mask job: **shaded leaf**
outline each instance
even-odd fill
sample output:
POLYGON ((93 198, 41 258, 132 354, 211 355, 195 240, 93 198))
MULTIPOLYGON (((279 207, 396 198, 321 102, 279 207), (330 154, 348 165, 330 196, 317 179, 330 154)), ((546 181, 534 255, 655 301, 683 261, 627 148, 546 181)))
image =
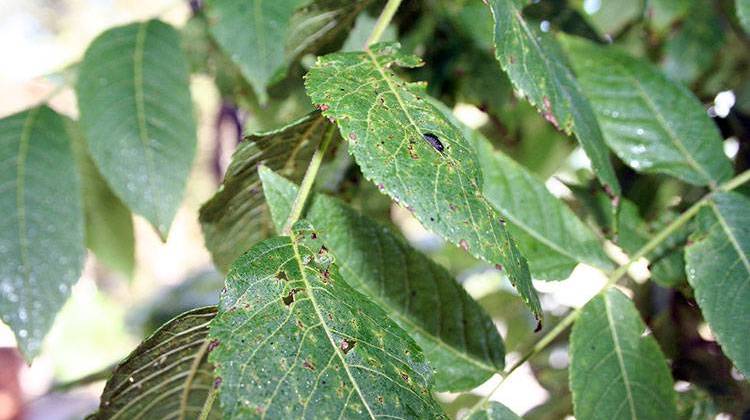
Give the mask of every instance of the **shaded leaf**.
MULTIPOLYGON (((99 410, 89 418, 96 419, 137 419, 198 418, 205 406, 211 389, 216 385, 213 367, 207 360, 213 344, 208 340, 209 326, 216 313, 216 307, 205 307, 186 312, 166 323, 136 348, 115 370, 106 385, 102 395, 99 410)), ((210 411, 207 419, 221 419, 218 404, 205 408, 210 411)))
POLYGON ((295 180, 301 180, 310 159, 328 124, 319 113, 311 113, 276 130, 249 135, 234 153, 220 189, 200 210, 200 220, 206 245, 219 269, 226 272, 233 261, 257 242, 268 237, 272 230, 268 223, 267 210, 257 171, 258 164, 263 164, 295 180))
POLYGON ((611 47, 601 47, 581 39, 566 37, 564 42, 571 57, 582 87, 596 109, 596 114, 607 142, 617 155, 630 166, 639 171, 665 173, 697 185, 716 185, 732 176, 732 168, 723 151, 720 133, 699 102, 689 90, 665 77, 661 72, 646 62, 634 58, 611 47))
POLYGON ((647 5, 647 10, 646 15, 649 19, 650 25, 659 32, 663 32, 669 29, 672 24, 677 20, 682 18, 689 12, 690 6, 692 0, 651 0, 647 5))
POLYGON ((302 53, 314 50, 351 26, 357 15, 371 0, 348 1, 342 0, 279 0, 273 1, 251 0, 208 0, 206 4, 206 11, 210 24, 210 31, 216 41, 227 54, 239 67, 244 76, 252 86, 261 104, 267 101, 267 87, 286 73, 287 66, 302 53))
POLYGON ((582 9, 581 12, 585 12, 588 21, 602 34, 610 36, 616 35, 622 30, 631 22, 638 19, 642 15, 643 7, 643 2, 639 0, 626 0, 612 1, 588 2, 581 0, 576 0, 574 3, 577 8, 582 9))
POLYGON ((655 340, 648 332, 633 303, 617 289, 611 289, 586 304, 574 325, 570 341, 571 362, 570 369, 570 385, 573 395, 575 417, 582 420, 604 418, 652 419, 670 419, 676 417, 675 398, 671 376, 664 357, 655 340))
POLYGON ((495 24, 494 29, 495 54, 502 67, 506 72, 516 89, 552 123, 568 133, 573 132, 591 161, 593 170, 604 186, 614 194, 619 195, 620 188, 609 158, 609 153, 595 118, 593 109, 581 92, 576 80, 568 66, 567 61, 557 42, 550 34, 541 32, 537 26, 526 21, 521 15, 522 7, 528 3, 524 0, 490 0, 490 6, 495 24))
POLYGON ((44 337, 52 325, 55 317, 69 296, 71 286, 79 279, 85 256, 83 211, 80 192, 80 185, 71 143, 62 117, 45 105, 3 118, 0 123, 0 212, 3 216, 0 222, 0 317, 15 333, 20 349, 28 362, 39 353, 44 337))
POLYGON ((736 13, 741 24, 747 33, 750 33, 750 0, 735 0, 736 13))
POLYGON ((713 3, 705 0, 694 0, 685 18, 678 30, 664 43, 664 55, 662 66, 665 73, 673 80, 687 84, 691 84, 710 69, 714 65, 717 54, 722 50, 725 38, 722 28, 722 22, 719 16, 715 11, 713 3))
MULTIPOLYGON (((305 217, 317 228, 316 233, 336 259, 340 272, 350 286, 364 293, 387 312, 422 348, 429 363, 433 367, 436 389, 443 391, 460 391, 473 389, 504 367, 504 349, 502 341, 492 320, 452 277, 445 269, 414 249, 402 238, 383 225, 358 213, 340 201, 323 195, 316 195, 311 200, 305 217)), ((260 174, 277 230, 283 227, 298 191, 297 186, 265 168, 260 168, 260 174)))
POLYGON ((491 420, 521 420, 521 417, 520 417, 504 405, 498 402, 492 401, 486 404, 487 406, 481 410, 471 415, 467 420, 480 420, 484 419, 491 420))
POLYGON ((696 300, 705 318, 723 350, 744 375, 750 376, 750 337, 747 333, 750 329, 750 199, 739 193, 717 193, 708 205, 710 225, 704 227, 693 237, 694 243, 686 248, 686 258, 688 281, 695 291, 696 300))
POLYGON ((90 153, 98 168, 113 190, 133 212, 144 216, 158 231, 165 238, 181 200, 195 152, 196 138, 186 60, 180 46, 180 35, 170 26, 157 19, 109 29, 94 40, 88 48, 81 64, 76 90, 81 114, 80 123, 85 135, 90 153))
POLYGON ((300 231, 301 222, 295 225, 294 237, 273 237, 256 245, 233 264, 226 281, 226 293, 222 296, 219 312, 211 327, 211 335, 219 345, 210 356, 222 380, 219 394, 225 418, 290 418, 317 417, 339 418, 388 416, 397 418, 440 417, 440 408, 432 398, 429 388, 431 372, 419 348, 409 336, 387 317, 384 311, 346 284, 319 240, 307 229, 300 231))
POLYGON ((103 264, 126 275, 131 279, 135 266, 135 240, 131 212, 113 192, 96 167, 90 156, 82 134, 79 127, 75 122, 69 120, 65 122, 73 145, 74 152, 81 181, 82 197, 85 214, 85 231, 86 245, 103 264))
POLYGON ((483 191, 488 200, 507 218, 511 232, 518 240, 519 248, 528 259, 530 268, 535 277, 551 280, 566 279, 577 263, 581 262, 607 270, 614 266, 604 252, 602 242, 572 211, 568 206, 549 192, 543 182, 517 163, 499 151, 494 150, 490 142, 479 134, 474 134, 473 139, 484 177, 483 191))
POLYGON ((397 44, 381 43, 362 53, 338 53, 321 57, 306 77, 306 87, 311 100, 319 106, 325 116, 336 121, 343 137, 349 141, 349 148, 365 176, 376 184, 384 192, 410 209, 422 224, 477 257, 505 267, 513 284, 540 321, 542 316, 538 298, 532 286, 526 262, 503 225, 499 215, 481 194, 482 181, 475 152, 459 131, 425 98, 421 84, 405 83, 390 70, 391 66, 415 67, 422 63, 417 57, 399 52, 397 44))

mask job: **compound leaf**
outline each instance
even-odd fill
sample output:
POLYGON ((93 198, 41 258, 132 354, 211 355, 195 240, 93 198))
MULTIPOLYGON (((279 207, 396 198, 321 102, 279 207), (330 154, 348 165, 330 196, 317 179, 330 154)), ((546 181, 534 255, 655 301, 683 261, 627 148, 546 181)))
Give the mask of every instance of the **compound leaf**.
POLYGON ((325 248, 309 226, 301 229, 298 221, 292 237, 273 237, 257 244, 233 264, 226 280, 226 291, 222 296, 218 314, 211 326, 211 336, 219 343, 210 358, 222 380, 219 395, 225 418, 312 418, 441 417, 441 410, 430 394, 431 371, 416 343, 376 305, 346 284, 325 248))
POLYGON ((336 53, 321 57, 306 77, 306 89, 313 103, 317 105, 325 116, 337 122, 342 136, 349 141, 349 149, 366 177, 371 180, 383 191, 412 211, 422 224, 475 256, 493 264, 505 266, 511 281, 540 321, 542 316, 538 298, 531 282, 527 264, 502 222, 500 215, 481 194, 482 180, 476 155, 472 147, 458 130, 425 98, 424 85, 404 82, 393 73, 391 66, 415 67, 422 64, 419 58, 400 52, 397 43, 380 43, 363 52, 336 53))
MULTIPOLYGON (((306 217, 317 229, 316 233, 326 245, 336 260, 341 274, 352 287, 364 293, 388 312, 389 316, 411 335, 423 350, 428 361, 435 371, 435 387, 441 391, 460 391, 469 390, 479 385, 504 367, 504 347, 493 321, 453 278, 445 269, 414 249, 387 227, 357 212, 337 199, 318 194, 311 199, 306 217)), ((279 231, 283 227, 298 190, 297 186, 266 168, 260 168, 260 175, 273 218, 279 231)))
POLYGON ((574 412, 577 419, 621 418, 634 419, 676 418, 675 396, 671 376, 664 357, 655 339, 649 334, 634 305, 626 296, 616 289, 611 289, 586 304, 574 325, 571 336, 570 386, 573 396, 574 412))
POLYGON ((745 376, 750 376, 750 337, 747 333, 750 328, 750 199, 740 193, 717 193, 709 203, 708 217, 710 224, 697 233, 692 244, 686 248, 686 258, 688 281, 695 291, 697 303, 723 350, 745 376))
POLYGON ((193 161, 196 144, 196 132, 189 86, 187 63, 180 45, 180 36, 174 28, 158 20, 150 20, 109 29, 95 39, 87 49, 81 66, 76 88, 81 116, 80 123, 86 138, 91 156, 102 174, 114 191, 130 209, 146 218, 165 239, 180 202, 193 161))
POLYGON ((41 106, 0 119, 0 212, 3 216, 0 222, 0 317, 15 332, 19 347, 28 361, 38 354, 44 337, 52 325, 56 315, 70 295, 70 287, 79 279, 85 256, 83 207, 81 202, 80 185, 70 139, 66 130, 64 118, 45 106, 41 106))
POLYGON ((207 360, 213 344, 208 340, 209 326, 216 313, 216 307, 205 307, 186 312, 166 323, 136 348, 115 370, 105 386, 98 411, 89 418, 96 419, 185 418, 198 418, 204 408, 208 413, 207 419, 221 419, 218 405, 209 399, 210 390, 216 385, 213 367, 207 360))

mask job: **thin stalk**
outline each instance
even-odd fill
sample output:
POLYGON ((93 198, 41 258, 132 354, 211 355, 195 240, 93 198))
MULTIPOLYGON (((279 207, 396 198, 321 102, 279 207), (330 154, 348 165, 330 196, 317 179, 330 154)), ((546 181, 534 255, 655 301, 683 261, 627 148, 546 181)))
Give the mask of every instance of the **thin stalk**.
POLYGON ((388 2, 381 13, 373 29, 366 42, 366 48, 373 44, 378 42, 387 27, 390 23, 398 8, 402 0, 388 0, 388 2))
POLYGON ((212 386, 207 397, 206 401, 205 401, 199 416, 198 420, 207 420, 212 409, 215 400, 218 394, 218 386, 212 386))
POLYGON ((303 210, 308 197, 309 196, 316 177, 326 151, 333 137, 335 127, 332 123, 325 133, 321 142, 312 157, 301 184, 297 195, 294 201, 288 218, 282 231, 284 235, 290 235, 293 224, 300 219, 303 210))
MULTIPOLYGON (((597 294, 601 294, 617 283, 627 272, 631 265, 654 250, 665 240, 696 215, 704 205, 706 205, 716 192, 711 192, 694 204, 668 225, 629 258, 627 262, 616 269, 609 275, 607 281, 597 294)), ((472 414, 481 408, 499 388, 509 375, 530 359, 542 351, 572 324, 577 318, 585 305, 573 310, 556 325, 553 329, 548 332, 530 349, 517 361, 504 372, 504 377, 492 391, 473 406, 464 418, 468 418, 472 414)), ((718 191, 728 192, 750 181, 750 170, 747 170, 718 187, 718 191)))

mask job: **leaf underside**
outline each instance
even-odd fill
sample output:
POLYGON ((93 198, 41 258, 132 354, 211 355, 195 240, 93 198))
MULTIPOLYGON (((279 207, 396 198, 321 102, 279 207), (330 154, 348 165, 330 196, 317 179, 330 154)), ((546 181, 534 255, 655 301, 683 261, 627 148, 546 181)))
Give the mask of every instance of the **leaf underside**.
MULTIPOLYGON (((337 199, 318 194, 311 198, 305 217, 317 228, 316 233, 336 259, 340 272, 350 286, 364 293, 388 312, 389 316, 414 338, 434 370, 435 388, 441 391, 463 391, 473 389, 504 367, 504 349, 502 341, 492 320, 452 277, 445 269, 408 245, 406 241, 388 228, 358 213, 337 199)), ((273 218, 278 230, 283 226, 299 188, 266 168, 260 168, 260 174, 273 218)))
POLYGON ((196 132, 189 86, 189 73, 177 30, 157 19, 109 29, 94 40, 88 48, 81 64, 76 90, 80 111, 80 122, 92 157, 101 173, 115 192, 132 211, 145 217, 165 239, 181 201, 195 153, 196 143, 196 132))
POLYGON ((70 295, 70 287, 79 279, 85 256, 83 210, 81 200, 80 185, 71 143, 62 117, 45 105, 3 118, 0 122, 0 244, 0 318, 15 332, 19 347, 28 362, 40 351, 43 338, 52 325, 56 315, 70 295))
POLYGON ((429 391, 431 372, 418 346, 379 308, 344 282, 330 256, 310 231, 295 230, 294 237, 274 237, 259 243, 235 262, 228 275, 218 314, 211 326, 211 336, 219 344, 210 357, 222 379, 219 394, 225 418, 309 418, 320 417, 339 418, 388 416, 394 418, 441 417, 441 411, 429 391))
POLYGON ((653 336, 646 332, 646 327, 632 302, 617 289, 611 289, 587 303, 573 327, 570 342, 571 359, 570 372, 570 386, 573 396, 575 417, 582 420, 606 418, 625 419, 667 419, 676 418, 675 398, 671 376, 664 357, 653 336))
MULTIPOLYGON (((99 410, 89 417, 93 419, 179 419, 197 418, 204 409, 210 391, 215 385, 213 367, 207 360, 212 345, 208 338, 209 326, 217 311, 215 307, 206 307, 192 310, 182 314, 165 324, 136 348, 114 371, 112 377, 108 380, 101 398, 99 410)), ((208 419, 221 419, 217 403, 210 408, 208 419)))
POLYGON ((315 111, 277 130, 250 135, 239 146, 233 155, 220 190, 207 202, 201 207, 199 219, 201 223, 206 245, 219 269, 226 272, 233 261, 257 242, 269 236, 272 230, 269 224, 266 205, 257 171, 258 165, 263 164, 296 181, 301 180, 307 165, 328 124, 327 120, 315 111))
POLYGON ((688 281, 695 291, 697 303, 723 350, 736 366, 746 377, 750 377, 750 337, 747 333, 750 329, 750 199, 739 193, 717 193, 709 203, 708 217, 712 224, 697 233, 692 244, 686 248, 686 258, 688 281))
POLYGON ((363 174, 387 194, 410 210, 423 225, 475 256, 505 269, 511 281, 539 321, 542 315, 537 295, 532 286, 527 264, 507 231, 499 214, 481 194, 482 183, 481 174, 473 148, 456 128, 426 99, 422 84, 405 83, 392 72, 391 66, 414 67, 422 64, 417 57, 399 52, 398 44, 380 43, 363 52, 336 53, 321 57, 306 76, 306 89, 313 103, 319 107, 324 115, 338 123, 341 134, 349 143, 349 151, 355 158, 363 174))

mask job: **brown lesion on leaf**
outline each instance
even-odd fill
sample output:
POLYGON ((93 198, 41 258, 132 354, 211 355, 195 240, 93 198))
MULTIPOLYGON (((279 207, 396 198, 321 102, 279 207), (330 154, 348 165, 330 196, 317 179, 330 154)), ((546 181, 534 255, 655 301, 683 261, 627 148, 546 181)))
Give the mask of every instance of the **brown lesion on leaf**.
POLYGON ((287 295, 282 297, 282 301, 286 306, 290 306, 295 300, 296 294, 303 290, 302 288, 294 288, 290 290, 290 291, 287 295))
POLYGON ((303 363, 302 367, 311 371, 315 371, 316 369, 316 368, 313 363, 307 360, 304 360, 303 363))
POLYGON ((559 129, 559 125, 553 113, 552 105, 548 97, 544 95, 543 100, 543 115, 546 120, 553 124, 555 128, 559 129))
POLYGON ((283 281, 288 281, 288 277, 285 271, 281 270, 280 271, 276 273, 275 278, 276 280, 283 281))
POLYGON ((343 339, 340 344, 340 348, 344 354, 345 355, 349 353, 354 347, 356 345, 356 341, 355 340, 347 339, 343 339))

